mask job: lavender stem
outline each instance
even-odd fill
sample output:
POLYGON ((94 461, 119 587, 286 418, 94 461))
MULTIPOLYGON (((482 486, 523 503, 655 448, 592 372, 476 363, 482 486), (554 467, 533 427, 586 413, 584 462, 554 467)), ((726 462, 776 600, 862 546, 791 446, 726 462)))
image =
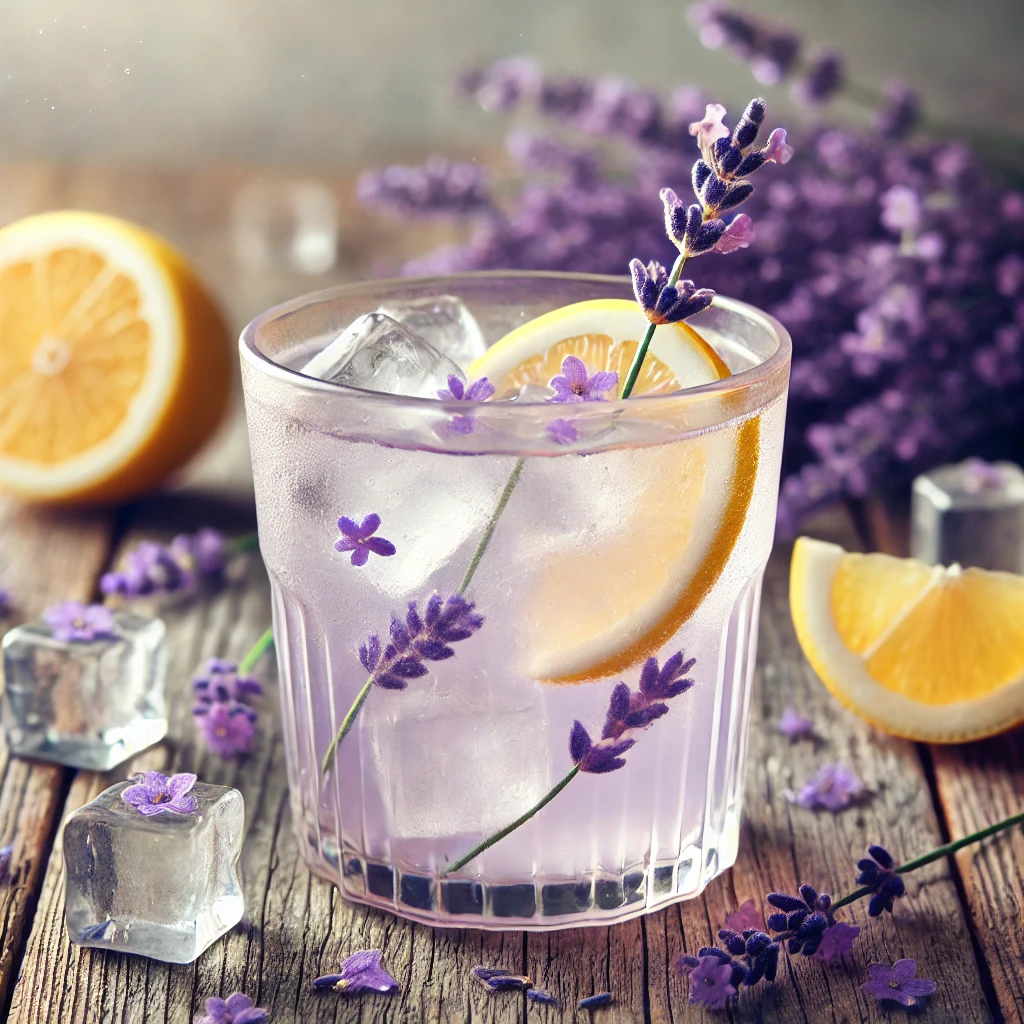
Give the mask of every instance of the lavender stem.
POLYGON ((559 782, 536 804, 509 825, 499 831, 480 843, 465 855, 448 867, 441 871, 441 877, 458 870, 484 851, 495 844, 515 830, 531 818, 559 794, 580 771, 580 764, 575 764, 559 782))
POLYGON ((470 583, 488 546, 497 524, 505 509, 517 484, 525 464, 525 458, 520 457, 513 468, 473 555, 457 593, 464 594, 470 583))
POLYGON ((329 770, 335 757, 338 746, 350 730, 361 707, 369 694, 373 684, 372 676, 363 686, 346 715, 336 735, 324 755, 321 766, 322 773, 326 774, 329 770))
POLYGON ((261 635, 239 664, 238 673, 243 676, 248 674, 266 651, 273 645, 274 641, 272 626, 261 635))
MULTIPOLYGON (((1024 810, 997 823, 939 847, 894 869, 899 874, 907 873, 954 853, 967 846, 1019 824, 1024 823, 1024 810)), ((833 910, 849 904, 875 891, 868 887, 863 887, 836 901, 832 905, 833 910)))
MULTIPOLYGON (((637 380, 657 325, 652 322, 648 327, 644 337, 630 366, 620 398, 625 399, 629 397, 637 380)), ((686 260, 685 254, 681 252, 674 262, 666 287, 673 287, 677 284, 686 260)))

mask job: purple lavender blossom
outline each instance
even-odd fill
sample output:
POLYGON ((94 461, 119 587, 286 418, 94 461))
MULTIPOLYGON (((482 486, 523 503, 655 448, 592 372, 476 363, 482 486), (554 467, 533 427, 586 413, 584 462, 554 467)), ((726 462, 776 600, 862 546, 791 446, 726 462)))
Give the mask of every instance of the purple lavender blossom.
POLYGON ((733 970, 730 964, 714 956, 708 955, 700 958, 698 964, 689 971, 690 996, 689 1001, 693 1004, 700 1003, 715 1011, 724 1009, 728 1000, 737 994, 737 989, 732 983, 733 970))
POLYGON ((768 916, 767 925, 769 932, 776 933, 774 937, 777 942, 785 941, 790 954, 814 955, 820 947, 825 931, 835 923, 832 912, 832 897, 827 893, 819 893, 810 885, 804 884, 799 887, 799 896, 775 892, 767 894, 767 902, 777 910, 768 916))
POLYGON ((216 701, 225 702, 233 700, 248 703, 251 699, 262 695, 263 687, 255 677, 238 675, 238 665, 234 661, 218 658, 209 658, 192 680, 193 692, 199 702, 208 704, 216 701))
POLYGON ((382 967, 383 952, 379 950, 364 950, 353 953, 344 960, 339 973, 318 977, 313 982, 313 988, 317 990, 328 990, 348 994, 367 992, 389 993, 399 988, 398 982, 382 967))
POLYGON ((469 638, 481 627, 485 619, 475 611, 475 605, 457 593, 445 598, 436 592, 428 599, 423 615, 419 613, 416 602, 409 602, 404 621, 395 616, 391 619, 389 640, 384 646, 377 634, 371 635, 359 649, 360 660, 373 685, 386 689, 406 689, 409 680, 427 675, 429 670, 423 661, 442 661, 454 656, 455 652, 450 645, 469 638))
POLYGON ((827 102, 843 87, 843 59, 841 54, 834 50, 823 50, 813 57, 804 75, 793 85, 793 93, 798 102, 813 106, 817 106, 827 102))
POLYGON ((962 466, 962 473, 961 482, 964 493, 974 496, 988 490, 998 490, 1007 484, 1007 474, 1003 468, 978 458, 974 457, 965 460, 962 466))
POLYGON ((753 223, 749 215, 742 213, 735 216, 725 230, 715 245, 713 251, 723 254, 731 253, 750 246, 755 238, 753 223))
POLYGON ((245 994, 236 992, 225 999, 218 997, 210 997, 205 1002, 206 1015, 196 1017, 195 1024, 261 1024, 268 1019, 269 1013, 267 1009, 255 1007, 252 999, 245 994))
POLYGON ((120 569, 104 574, 100 582, 100 589, 105 595, 133 598, 190 591, 202 582, 219 583, 223 578, 227 557, 227 541, 223 533, 211 527, 202 527, 193 534, 179 534, 167 545, 152 541, 141 541, 123 557, 120 569))
POLYGON ((727 112, 725 107, 718 103, 707 103, 705 115, 702 120, 696 121, 689 125, 689 134, 697 139, 698 146, 702 151, 711 149, 719 139, 728 139, 732 133, 724 124, 724 118, 727 112))
POLYGON ((562 418, 559 418, 549 423, 546 429, 548 434, 553 441, 558 444, 567 445, 575 443, 580 438, 580 432, 571 420, 567 420, 562 418))
POLYGON ((499 968, 489 968, 477 965, 472 971, 474 978, 486 989, 491 993, 512 990, 528 990, 532 985, 531 979, 526 976, 515 975, 510 971, 499 968))
POLYGON ((920 117, 920 101, 916 92, 903 82, 895 81, 889 84, 886 89, 887 105, 878 114, 875 121, 875 129, 881 138, 887 140, 894 140, 903 138, 914 128, 920 117))
POLYGON ((43 618, 52 631, 54 638, 61 642, 88 641, 116 636, 113 616, 110 610, 102 605, 88 605, 75 601, 68 601, 51 606, 44 611, 43 618))
POLYGON ((880 198, 882 209, 880 220, 885 227, 897 234, 904 231, 915 232, 920 228, 922 217, 922 208, 920 198, 916 190, 907 185, 898 184, 891 187, 880 198))
POLYGON ((613 998, 610 992, 601 992, 579 1000, 578 1005, 578 1009, 586 1011, 592 1011, 612 1004, 613 998))
POLYGON ((405 217, 429 217, 459 215, 471 216, 488 215, 494 210, 485 173, 478 163, 454 162, 435 156, 428 159, 423 167, 392 165, 382 171, 363 173, 357 184, 357 197, 367 207, 405 217))
MULTIPOLYGON (((437 393, 440 400, 459 402, 484 402, 493 396, 495 388, 485 376, 467 385, 458 377, 453 374, 447 377, 448 389, 439 389, 437 393)), ((444 423, 443 429, 446 434, 467 435, 476 429, 476 419, 470 414, 460 414, 452 417, 444 423)))
POLYGON ((648 658, 641 672, 638 691, 633 692, 625 682, 619 682, 612 691, 601 738, 594 742, 581 722, 574 721, 570 734, 569 744, 570 758, 582 773, 604 774, 625 766, 623 755, 637 742, 629 733, 645 729, 669 710, 666 701, 685 692, 694 685, 694 680, 682 677, 694 667, 696 659, 685 660, 681 650, 668 658, 660 669, 656 657, 648 658))
POLYGON ((668 273, 664 266, 653 260, 646 268, 640 260, 634 258, 629 264, 636 299, 650 322, 658 325, 678 322, 688 318, 710 305, 715 293, 709 289, 696 289, 693 280, 680 280, 675 287, 667 285, 668 273))
POLYGON ((869 888, 873 894, 868 907, 869 916, 878 917, 885 911, 892 913, 895 900, 904 896, 906 891, 905 884, 901 876, 896 872, 894 859, 887 850, 879 845, 870 845, 867 851, 868 856, 857 862, 858 869, 857 884, 869 888))
POLYGON ((834 922, 826 928, 822 935, 820 944, 813 957, 827 963, 832 963, 843 959, 852 949, 854 941, 860 933, 860 927, 843 922, 834 922))
POLYGON ((787 144, 787 129, 781 128, 772 129, 762 153, 766 162, 771 162, 781 165, 787 164, 792 158, 794 152, 793 148, 787 144))
POLYGON ((337 525, 343 536, 335 542, 335 549, 340 552, 351 552, 350 564, 358 567, 366 564, 371 553, 384 557, 396 554, 396 548, 393 543, 383 538, 373 536, 382 523, 379 514, 371 513, 364 518, 361 524, 345 516, 338 517, 337 525))
POLYGON ((806 782, 797 794, 787 790, 786 795, 787 799, 809 810, 823 808, 835 813, 850 805, 853 800, 861 795, 864 789, 863 782, 851 769, 839 764, 824 764, 813 777, 806 782))
POLYGON ((706 2, 691 6, 689 13, 690 20, 698 30, 701 43, 709 49, 725 48, 738 60, 748 63, 753 74, 762 84, 775 85, 789 73, 799 54, 801 40, 795 33, 753 17, 745 12, 718 2, 706 2))
POLYGON ((752 899, 748 899, 738 908, 727 913, 724 920, 724 928, 741 935, 748 930, 763 931, 764 925, 763 915, 752 899))
MULTIPOLYGON (((708 984, 706 973, 710 960, 714 960, 714 966, 728 968, 729 975, 717 971, 713 977, 728 982, 733 991, 723 998, 717 1008, 723 1008, 728 997, 736 994, 740 986, 751 987, 763 980, 774 981, 777 974, 780 945, 759 929, 747 929, 741 934, 724 927, 718 935, 723 947, 713 946, 701 948, 696 955, 682 955, 674 964, 676 971, 691 978, 691 1002, 700 1001, 693 998, 694 988, 693 973, 703 974, 703 986, 708 984)), ((719 992, 724 991, 724 984, 719 992)))
POLYGON ((578 356, 569 355, 562 360, 561 373, 551 379, 550 386, 556 393, 548 401, 555 403, 575 403, 605 401, 604 393, 614 389, 618 382, 618 373, 611 371, 596 371, 593 375, 589 375, 585 364, 578 356))
POLYGON ((777 729, 792 742, 800 739, 809 738, 814 735, 814 724, 812 719, 801 715, 791 706, 787 706, 777 725, 777 729))
POLYGON ((560 1005, 557 997, 551 993, 531 987, 526 992, 528 1001, 539 1004, 556 1006, 560 1005))
POLYGON ((188 795, 197 780, 197 775, 189 773, 179 773, 168 777, 157 771, 148 771, 138 776, 136 782, 121 792, 121 800, 145 816, 150 816, 171 812, 182 814, 193 814, 197 808, 194 797, 188 795))
POLYGON ((917 965, 915 959, 900 959, 890 967, 880 964, 869 964, 868 969, 870 980, 862 984, 861 988, 881 1002, 893 1000, 907 1007, 914 1007, 922 999, 932 995, 937 990, 937 984, 933 980, 916 978, 917 965))
POLYGON ((213 581, 219 580, 222 576, 226 565, 226 537, 222 532, 211 527, 202 527, 193 534, 181 534, 173 538, 168 548, 174 559, 185 571, 193 573, 200 578, 213 581))
POLYGON ((258 716, 254 709, 236 700, 200 703, 194 706, 193 715, 197 726, 211 751, 221 758, 230 759, 250 752, 255 734, 255 724, 258 716))

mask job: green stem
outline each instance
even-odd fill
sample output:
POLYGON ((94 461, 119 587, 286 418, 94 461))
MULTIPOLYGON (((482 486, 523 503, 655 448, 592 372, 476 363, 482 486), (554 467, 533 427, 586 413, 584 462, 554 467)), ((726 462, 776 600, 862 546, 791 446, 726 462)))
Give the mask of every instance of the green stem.
POLYGON ((350 730, 359 711, 372 689, 373 681, 372 676, 363 686, 345 717, 337 734, 328 748, 322 760, 321 769, 322 773, 326 774, 333 762, 338 746, 350 730))
POLYGON ((503 513, 519 480, 525 464, 525 458, 520 457, 516 462, 480 539, 461 583, 457 591, 460 595, 464 594, 470 583, 488 546, 497 524, 503 513))
POLYGON ((259 550, 258 535, 256 531, 251 531, 227 542, 225 548, 228 555, 239 554, 259 550))
MULTIPOLYGON (((656 328, 656 324, 650 323, 628 371, 621 395, 622 400, 628 398, 634 388, 656 328)), ((681 252, 675 261, 668 279, 667 286, 673 287, 677 284, 687 257, 681 252)))
POLYGON ((480 843, 465 855, 441 872, 442 877, 461 868, 481 853, 501 840, 526 822, 558 795, 572 780, 581 771, 578 764, 573 766, 565 776, 536 804, 513 822, 480 843))
MULTIPOLYGON (((902 874, 910 872, 956 852, 967 846, 1019 824, 1024 824, 1024 810, 997 823, 939 847, 924 855, 895 868, 896 873, 902 874)), ((832 903, 832 910, 848 905, 874 891, 868 887, 863 887, 832 903)))
POLYGON ((259 660, 270 648, 274 642, 272 626, 266 630, 243 658, 238 667, 238 673, 243 676, 250 672, 259 660))

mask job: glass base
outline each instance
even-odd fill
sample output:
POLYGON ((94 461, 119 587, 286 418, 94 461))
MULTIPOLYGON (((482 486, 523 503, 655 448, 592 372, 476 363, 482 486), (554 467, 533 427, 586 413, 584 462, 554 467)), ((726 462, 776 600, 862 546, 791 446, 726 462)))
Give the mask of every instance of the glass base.
POLYGON ((441 877, 368 858, 347 847, 340 858, 333 842, 321 848, 299 837, 307 864, 313 872, 338 886, 347 899, 435 927, 472 928, 495 931, 513 930, 546 931, 589 926, 605 926, 622 922, 698 896, 710 881, 734 865, 738 852, 739 814, 730 813, 722 833, 705 846, 688 845, 679 861, 640 865, 621 873, 598 872, 578 878, 540 877, 505 884, 487 883, 467 874, 441 877))

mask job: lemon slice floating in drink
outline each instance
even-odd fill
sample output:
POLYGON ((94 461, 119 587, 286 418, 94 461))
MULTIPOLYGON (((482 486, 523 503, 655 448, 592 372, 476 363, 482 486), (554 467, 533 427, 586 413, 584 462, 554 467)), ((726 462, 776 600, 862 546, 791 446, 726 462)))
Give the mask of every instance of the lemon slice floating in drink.
POLYGON ((806 657, 832 694, 856 714, 889 733, 921 741, 951 743, 986 737, 1006 730, 1024 720, 1024 577, 1002 572, 929 566, 919 561, 880 554, 848 553, 836 545, 801 537, 795 545, 791 569, 790 600, 795 630, 806 657))
POLYGON ((230 392, 232 349, 228 333, 210 298, 183 258, 160 238, 136 226, 110 217, 80 212, 56 212, 22 219, 0 229, 0 487, 32 500, 54 502, 119 500, 152 487, 195 452, 220 421, 230 392))
MULTIPOLYGON (((578 683, 617 674, 659 650, 696 611, 724 570, 744 524, 756 478, 759 454, 759 420, 753 417, 736 426, 676 442, 630 449, 624 475, 604 481, 628 498, 613 530, 588 541, 585 550, 563 549, 547 555, 543 573, 524 600, 529 620, 531 671, 536 678, 552 683, 578 683)), ((469 378, 488 376, 500 395, 513 393, 525 384, 547 384, 569 354, 580 357, 591 374, 598 370, 618 371, 620 388, 648 323, 635 302, 606 298, 569 305, 528 322, 500 340, 469 368, 469 378)), ((718 381, 730 375, 729 369, 693 328, 681 324, 658 327, 632 396, 669 393, 718 381)))

